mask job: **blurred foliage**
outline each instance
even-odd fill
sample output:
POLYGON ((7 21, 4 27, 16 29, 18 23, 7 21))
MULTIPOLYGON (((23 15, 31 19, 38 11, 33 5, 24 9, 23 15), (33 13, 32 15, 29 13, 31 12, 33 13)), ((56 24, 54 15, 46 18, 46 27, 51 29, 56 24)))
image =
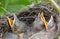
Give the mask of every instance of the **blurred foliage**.
POLYGON ((35 4, 47 2, 47 0, 46 1, 42 0, 0 0, 0 16, 2 16, 8 13, 8 12, 13 13, 15 13, 23 9, 28 9, 29 6, 27 5, 31 5, 33 2, 35 4))
MULTIPOLYGON (((32 4, 32 3, 36 4, 43 3, 47 3, 48 4, 49 3, 48 0, 0 0, 0 16, 2 16, 10 12, 11 13, 15 13, 23 9, 28 9, 29 6, 27 6, 32 4)), ((60 0, 57 1, 59 2, 60 0)))

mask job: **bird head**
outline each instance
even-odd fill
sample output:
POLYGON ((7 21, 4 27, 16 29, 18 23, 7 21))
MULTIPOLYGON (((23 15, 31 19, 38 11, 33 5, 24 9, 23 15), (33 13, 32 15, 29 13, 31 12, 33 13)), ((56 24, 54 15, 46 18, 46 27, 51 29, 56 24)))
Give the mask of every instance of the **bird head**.
POLYGON ((34 29, 39 31, 43 29, 44 29, 44 23, 41 19, 41 14, 39 12, 37 18, 36 16, 34 23, 33 21, 34 29))
POLYGON ((25 23, 21 21, 19 21, 19 20, 15 14, 13 14, 14 19, 13 19, 9 17, 7 17, 9 24, 11 28, 14 33, 20 33, 24 31, 25 23))
POLYGON ((40 16, 42 21, 44 22, 46 30, 49 31, 50 31, 56 30, 57 26, 56 28, 57 25, 54 20, 53 16, 51 14, 50 20, 47 22, 44 16, 43 11, 40 16))
POLYGON ((56 31, 57 27, 57 25, 54 20, 53 16, 51 15, 50 19, 48 23, 48 29, 51 31, 56 31))

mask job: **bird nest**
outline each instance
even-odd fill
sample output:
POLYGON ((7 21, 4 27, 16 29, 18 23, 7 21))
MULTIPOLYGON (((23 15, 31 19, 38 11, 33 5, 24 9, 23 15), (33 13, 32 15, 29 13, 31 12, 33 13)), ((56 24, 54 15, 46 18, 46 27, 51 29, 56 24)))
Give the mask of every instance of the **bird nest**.
MULTIPOLYGON (((29 25, 33 23, 38 14, 39 13, 43 12, 44 14, 44 16, 48 22, 52 14, 54 16, 54 20, 57 24, 58 20, 57 22, 57 17, 58 13, 56 11, 52 6, 53 5, 47 4, 38 4, 36 5, 35 5, 32 7, 26 10, 24 10, 20 12, 16 13, 16 15, 18 18, 20 20, 24 22, 26 22, 27 25, 29 25)), ((9 17, 13 18, 13 15, 11 14, 7 14, 7 15, 0 17, 0 27, 2 27, 1 30, 2 33, 6 33, 4 32, 9 31, 10 33, 11 29, 7 20, 6 16, 10 16, 9 17)))
POLYGON ((37 13, 42 13, 43 11, 44 15, 45 18, 48 22, 52 14, 54 18, 54 20, 57 24, 57 17, 58 13, 56 11, 52 6, 53 5, 47 4, 39 4, 37 5, 36 5, 32 7, 27 10, 22 11, 18 13, 16 13, 16 14, 19 19, 19 20, 24 21, 30 24, 33 23, 33 22, 37 16, 39 14, 37 13))

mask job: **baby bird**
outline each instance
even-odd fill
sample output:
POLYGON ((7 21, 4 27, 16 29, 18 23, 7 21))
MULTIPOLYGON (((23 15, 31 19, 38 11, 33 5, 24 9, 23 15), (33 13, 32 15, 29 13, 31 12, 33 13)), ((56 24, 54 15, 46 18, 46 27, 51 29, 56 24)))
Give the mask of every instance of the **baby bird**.
POLYGON ((57 25, 54 20, 53 16, 52 15, 48 23, 47 30, 48 31, 53 32, 57 30, 57 25))
POLYGON ((29 31, 28 29, 28 33, 29 37, 38 32, 42 30, 44 30, 44 24, 42 20, 41 19, 41 14, 39 12, 38 15, 35 19, 33 23, 31 28, 30 29, 29 31))
POLYGON ((44 23, 46 30, 46 31, 50 31, 52 28, 52 30, 55 29, 53 30, 57 29, 57 25, 55 21, 54 20, 53 16, 51 14, 51 17, 49 21, 50 22, 47 22, 44 16, 43 11, 41 14, 41 19, 44 23), (50 28, 51 28, 51 29, 50 30, 50 28))
POLYGON ((41 19, 41 15, 40 12, 33 23, 33 25, 34 29, 39 30, 39 31, 44 29, 44 23, 41 19))
POLYGON ((23 39, 23 35, 25 31, 26 33, 26 24, 18 19, 16 15, 14 14, 13 13, 14 19, 12 21, 12 18, 7 17, 9 23, 13 32, 14 33, 18 34, 20 38, 19 39, 21 38, 22 39, 23 39))
POLYGON ((12 18, 7 17, 9 23, 11 27, 13 32, 19 33, 24 31, 26 24, 24 22, 20 21, 19 20, 15 14, 13 14, 14 18, 14 20, 10 19, 12 18))
MULTIPOLYGON (((31 36, 29 39, 55 39, 57 34, 56 35, 57 25, 55 22, 53 18, 53 16, 51 16, 51 17, 48 23, 47 22, 47 27, 46 31, 44 30, 41 31, 31 36)), ((46 29, 46 26, 45 27, 46 29)))

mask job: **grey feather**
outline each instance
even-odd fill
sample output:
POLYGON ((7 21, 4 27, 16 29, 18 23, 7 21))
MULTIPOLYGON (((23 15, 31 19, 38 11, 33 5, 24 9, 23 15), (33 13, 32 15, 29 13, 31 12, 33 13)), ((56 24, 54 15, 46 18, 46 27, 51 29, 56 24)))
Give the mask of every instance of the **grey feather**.
POLYGON ((39 12, 38 16, 33 23, 33 26, 39 29, 42 29, 44 26, 44 24, 40 17, 40 13, 39 12))
POLYGON ((54 20, 52 15, 48 23, 48 28, 50 29, 54 27, 56 27, 56 22, 55 24, 54 20))

